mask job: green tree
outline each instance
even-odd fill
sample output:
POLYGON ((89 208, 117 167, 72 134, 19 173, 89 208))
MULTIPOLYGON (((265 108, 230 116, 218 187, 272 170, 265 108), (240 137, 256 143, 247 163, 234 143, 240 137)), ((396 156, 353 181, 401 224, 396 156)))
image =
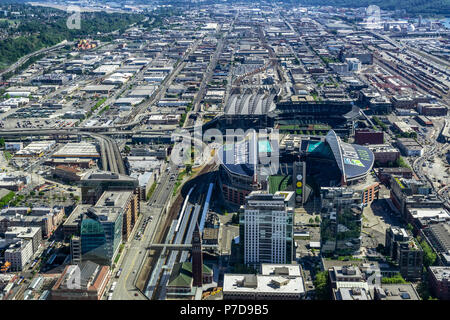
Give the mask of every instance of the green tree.
POLYGON ((400 273, 398 273, 392 277, 388 278, 387 277, 383 277, 381 281, 384 284, 405 284, 406 282, 403 277, 402 277, 400 273))
POLYGON ((318 300, 329 300, 330 298, 330 286, 329 282, 328 271, 323 271, 317 273, 315 278, 313 282, 315 287, 315 292, 317 301, 318 300))
POLYGON ((432 249, 424 239, 422 239, 418 238, 420 239, 419 242, 424 252, 423 261, 425 267, 427 268, 435 263, 435 262, 437 258, 436 252, 435 254, 432 249))

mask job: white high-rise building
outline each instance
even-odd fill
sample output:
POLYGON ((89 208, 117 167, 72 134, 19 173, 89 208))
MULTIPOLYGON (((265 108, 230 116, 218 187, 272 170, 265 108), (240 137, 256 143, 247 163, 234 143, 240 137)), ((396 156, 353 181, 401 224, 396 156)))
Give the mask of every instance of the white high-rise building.
POLYGON ((248 265, 258 265, 262 263, 291 263, 293 255, 293 215, 295 199, 294 192, 277 192, 274 194, 269 194, 258 191, 254 191, 247 196, 243 214, 240 223, 241 223, 244 249, 244 263, 248 265))

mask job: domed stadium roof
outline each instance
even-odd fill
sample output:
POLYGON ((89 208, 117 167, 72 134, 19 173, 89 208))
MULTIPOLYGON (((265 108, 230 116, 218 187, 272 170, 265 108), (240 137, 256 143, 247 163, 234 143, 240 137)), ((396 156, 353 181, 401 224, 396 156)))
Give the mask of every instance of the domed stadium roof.
POLYGON ((264 139, 257 139, 254 135, 249 135, 243 140, 235 143, 223 145, 218 151, 218 157, 223 167, 230 172, 234 174, 250 177, 254 175, 256 167, 263 170, 260 171, 272 174, 276 174, 278 168, 275 163, 261 164, 264 157, 268 157, 272 154, 273 150, 278 150, 278 142, 276 141, 264 139))
POLYGON ((315 155, 327 158, 333 157, 343 176, 345 181, 349 181, 358 179, 364 176, 372 169, 374 162, 374 156, 371 150, 363 146, 342 142, 333 130, 330 130, 327 134, 324 141, 310 141, 305 148, 307 155, 315 155))

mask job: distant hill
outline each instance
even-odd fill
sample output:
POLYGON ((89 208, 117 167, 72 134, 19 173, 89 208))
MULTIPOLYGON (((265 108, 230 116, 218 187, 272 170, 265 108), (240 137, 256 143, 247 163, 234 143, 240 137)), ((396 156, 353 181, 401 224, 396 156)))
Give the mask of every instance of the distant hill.
POLYGON ((410 14, 419 15, 435 15, 450 16, 450 0, 331 0, 333 1, 325 0, 299 0, 300 4, 307 5, 316 5, 346 7, 367 7, 370 5, 376 5, 385 10, 404 10, 410 14))

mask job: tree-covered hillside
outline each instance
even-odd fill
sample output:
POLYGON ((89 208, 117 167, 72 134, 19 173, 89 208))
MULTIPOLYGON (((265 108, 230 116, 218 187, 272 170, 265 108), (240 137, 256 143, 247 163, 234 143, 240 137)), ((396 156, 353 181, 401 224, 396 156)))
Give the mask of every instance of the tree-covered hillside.
POLYGON ((118 30, 123 30, 131 24, 142 21, 145 16, 136 14, 107 13, 103 12, 81 13, 81 30, 69 29, 66 24, 69 14, 63 11, 50 8, 37 7, 15 4, 10 10, 16 10, 22 14, 12 17, 8 17, 9 27, 1 30, 0 51, 0 69, 16 61, 21 57, 40 49, 54 45, 66 39, 69 41, 89 36, 96 36, 98 32, 103 33, 109 33, 118 30))

